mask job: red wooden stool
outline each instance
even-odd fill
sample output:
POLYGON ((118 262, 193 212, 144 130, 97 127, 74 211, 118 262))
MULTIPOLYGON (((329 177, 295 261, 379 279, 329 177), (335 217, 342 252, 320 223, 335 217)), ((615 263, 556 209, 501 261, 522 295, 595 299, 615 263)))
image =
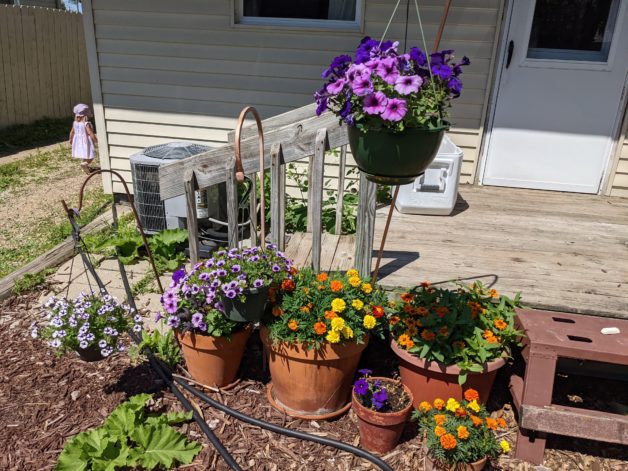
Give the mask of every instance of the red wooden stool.
MULTIPOLYGON (((551 404, 557 361, 559 357, 600 362, 628 366, 628 320, 615 319, 537 310, 517 310, 517 327, 525 333, 523 355, 526 362, 525 380, 514 374, 510 380, 510 388, 515 405, 519 413, 519 432, 517 437, 516 458, 542 465, 546 441, 545 434, 549 433, 628 445, 628 417, 618 414, 551 404), (609 335, 602 334, 600 330, 607 327, 618 327, 621 333, 609 335)), ((627 392, 618 391, 618 396, 627 392)))

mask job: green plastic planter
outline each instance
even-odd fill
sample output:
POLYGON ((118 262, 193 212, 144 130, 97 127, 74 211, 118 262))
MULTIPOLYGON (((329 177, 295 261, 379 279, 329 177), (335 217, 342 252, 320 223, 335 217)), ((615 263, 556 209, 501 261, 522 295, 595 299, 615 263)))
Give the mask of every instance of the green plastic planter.
POLYGON ((264 287, 259 289, 253 288, 243 291, 246 298, 245 302, 241 302, 239 298, 230 299, 225 297, 221 298, 225 308, 224 316, 231 320, 238 322, 247 322, 254 323, 260 321, 265 309, 268 297, 268 287, 264 287))
POLYGON ((449 128, 444 126, 436 129, 407 128, 402 132, 396 133, 385 129, 371 130, 363 132, 354 127, 348 127, 349 144, 354 158, 360 170, 365 173, 367 179, 379 184, 394 185, 399 185, 411 183, 424 172, 437 155, 444 133, 449 128))

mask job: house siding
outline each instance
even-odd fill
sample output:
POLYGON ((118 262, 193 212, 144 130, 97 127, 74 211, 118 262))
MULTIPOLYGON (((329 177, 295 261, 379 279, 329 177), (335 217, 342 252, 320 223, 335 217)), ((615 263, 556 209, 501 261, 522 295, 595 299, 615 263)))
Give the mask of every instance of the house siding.
MULTIPOLYGON (((365 0, 364 32, 233 25, 232 1, 94 0, 91 8, 98 60, 97 70, 101 92, 107 144, 104 166, 119 171, 131 182, 129 156, 147 146, 175 140, 187 140, 216 145, 224 143, 242 107, 253 104, 266 118, 312 102, 312 92, 321 87, 320 73, 335 55, 353 51, 363 35, 379 36, 385 28, 394 2, 365 0)), ((470 57, 472 62, 464 74, 465 89, 452 110, 452 138, 465 152, 462 174, 462 182, 473 182, 497 30, 500 20, 500 0, 459 0, 451 8, 441 47, 450 48, 470 57)), ((428 45, 433 43, 443 7, 441 0, 421 1, 421 12, 428 45)), ((402 38, 405 30, 405 10, 400 8, 386 35, 390 38, 402 38)), ((408 43, 419 44, 419 33, 415 13, 411 11, 408 43)), ((121 186, 114 181, 112 185, 105 183, 105 188, 119 193, 121 186)), ((335 167, 332 160, 328 173, 333 176, 335 167)))
POLYGON ((628 197, 628 139, 624 139, 619 154, 619 159, 616 171, 612 179, 612 184, 610 194, 612 196, 628 197))

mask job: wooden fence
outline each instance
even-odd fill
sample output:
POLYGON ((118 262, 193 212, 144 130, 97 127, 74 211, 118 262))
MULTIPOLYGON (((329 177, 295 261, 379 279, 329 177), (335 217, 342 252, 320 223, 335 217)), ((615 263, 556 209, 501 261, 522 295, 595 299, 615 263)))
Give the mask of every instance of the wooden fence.
POLYGON ((73 106, 80 102, 91 104, 91 96, 82 19, 82 15, 63 11, 36 7, 25 7, 0 5, 0 128, 14 124, 25 124, 44 117, 62 117, 71 116, 73 106))

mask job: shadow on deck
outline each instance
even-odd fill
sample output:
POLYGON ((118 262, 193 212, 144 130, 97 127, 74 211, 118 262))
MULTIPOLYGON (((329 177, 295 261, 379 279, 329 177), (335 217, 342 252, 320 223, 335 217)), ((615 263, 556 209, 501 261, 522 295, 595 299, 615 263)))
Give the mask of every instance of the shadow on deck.
MULTIPOLYGON (((628 318, 628 199, 542 191, 461 185, 457 206, 451 216, 425 216, 394 213, 380 271, 380 283, 387 288, 414 286, 425 279, 439 284, 457 279, 469 282, 478 279, 509 296, 521 290, 526 306, 587 314, 628 318)), ((351 269, 353 262, 355 237, 323 234, 321 269, 351 269)), ((311 235, 298 233, 292 236, 285 250, 300 267, 309 264, 311 255, 311 235)), ((373 259, 374 265, 388 208, 377 210, 373 259)))

